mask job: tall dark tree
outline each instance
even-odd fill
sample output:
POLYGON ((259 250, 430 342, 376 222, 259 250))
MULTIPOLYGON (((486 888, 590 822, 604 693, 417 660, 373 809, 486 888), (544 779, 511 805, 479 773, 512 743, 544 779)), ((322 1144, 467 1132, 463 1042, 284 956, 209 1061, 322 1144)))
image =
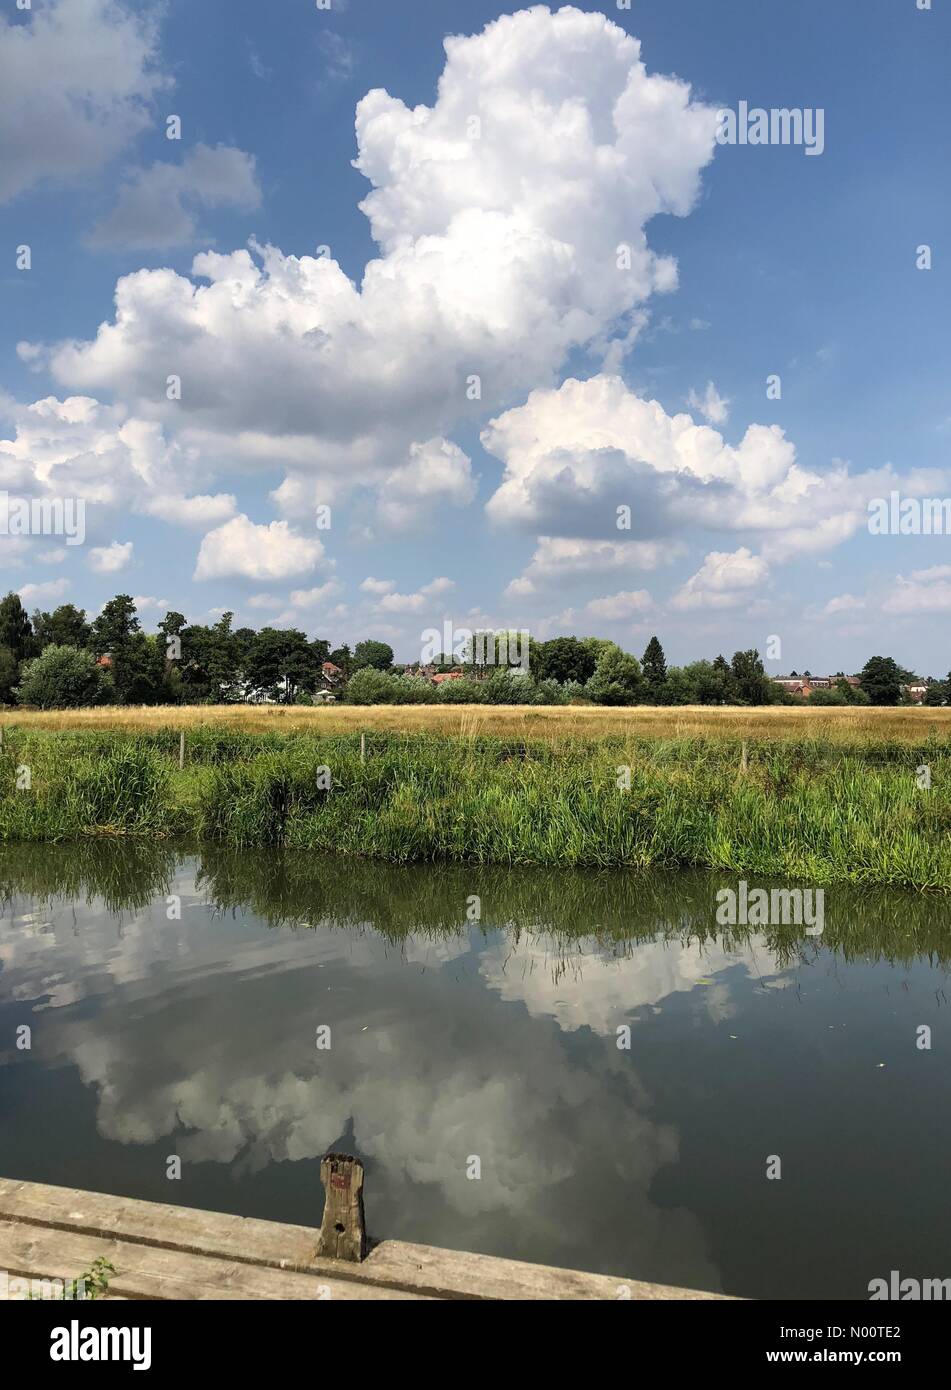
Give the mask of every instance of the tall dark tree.
POLYGON ((905 673, 891 657, 873 656, 866 663, 860 675, 860 686, 868 694, 871 704, 877 706, 886 706, 897 705, 901 698, 901 689, 905 673))
POLYGON ((655 634, 650 640, 645 650, 642 660, 642 672, 648 688, 648 698, 662 698, 667 680, 667 666, 664 652, 658 638, 655 634))
POLYGON ((118 595, 106 603, 92 625, 92 639, 96 656, 113 655, 128 643, 132 635, 141 631, 133 598, 128 595, 118 595))
POLYGON ((292 629, 283 630, 265 627, 258 634, 249 654, 247 676, 254 687, 275 694, 287 703, 292 703, 298 691, 312 688, 316 681, 319 666, 304 632, 292 629))
POLYGON ((117 697, 124 704, 153 704, 161 695, 161 662, 164 658, 164 649, 160 649, 156 639, 150 639, 142 632, 132 596, 118 595, 104 606, 92 625, 92 648, 97 656, 108 656, 112 659, 110 668, 117 697))
POLYGON ((923 704, 930 707, 938 707, 947 703, 951 685, 950 681, 929 680, 923 700, 923 704))
POLYGON ((571 681, 585 683, 594 673, 597 659, 596 654, 590 647, 575 637, 568 636, 554 638, 538 645, 534 653, 534 674, 540 679, 551 679, 564 683, 571 681))
POLYGON ((35 642, 31 622, 18 593, 11 591, 0 602, 0 646, 8 647, 17 663, 35 654, 35 642))
POLYGON ((731 664, 731 668, 735 683, 737 697, 744 703, 752 705, 766 705, 772 703, 776 696, 776 688, 765 672, 765 667, 756 649, 735 652, 731 664))
POLYGON ((357 644, 353 654, 353 663, 354 669, 369 667, 387 672, 393 664, 394 653, 391 646, 384 642, 368 639, 357 644))
POLYGON ((88 647, 91 637, 91 627, 86 618, 85 610, 78 609, 72 604, 67 603, 59 606, 52 613, 36 611, 32 616, 32 624, 38 647, 41 651, 50 645, 66 646, 82 649, 88 647))
POLYGON ((0 703, 11 705, 14 701, 14 689, 17 684, 19 676, 19 666, 11 650, 5 646, 0 646, 0 703))

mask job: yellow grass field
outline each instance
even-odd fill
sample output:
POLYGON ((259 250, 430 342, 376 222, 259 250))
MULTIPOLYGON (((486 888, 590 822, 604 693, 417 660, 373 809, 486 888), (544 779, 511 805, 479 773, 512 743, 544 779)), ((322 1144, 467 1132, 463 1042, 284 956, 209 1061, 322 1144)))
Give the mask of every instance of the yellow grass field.
POLYGON ((380 730, 395 732, 522 737, 538 739, 592 738, 615 734, 657 738, 706 737, 773 739, 825 738, 845 743, 876 739, 917 742, 931 735, 951 736, 951 708, 787 707, 746 708, 697 706, 616 708, 577 706, 566 707, 393 705, 300 707, 226 705, 212 706, 111 707, 53 712, 10 710, 0 713, 0 725, 54 729, 119 729, 129 732, 167 727, 186 729, 214 725, 247 732, 311 730, 328 734, 380 730))

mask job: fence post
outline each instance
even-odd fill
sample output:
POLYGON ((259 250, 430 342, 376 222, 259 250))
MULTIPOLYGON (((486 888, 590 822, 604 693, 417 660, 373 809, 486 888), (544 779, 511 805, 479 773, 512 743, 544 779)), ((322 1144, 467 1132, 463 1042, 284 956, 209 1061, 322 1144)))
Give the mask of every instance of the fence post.
POLYGON ((185 762, 185 732, 181 731, 180 735, 179 754, 179 769, 183 769, 185 762))
POLYGON ((745 739, 742 743, 740 770, 741 774, 746 775, 748 772, 748 745, 745 739))
POLYGON ((360 744, 360 758, 361 764, 365 764, 366 759, 365 738, 365 733, 361 733, 360 744))
POLYGON ((364 1177, 364 1169, 361 1160, 348 1155, 330 1153, 321 1160, 320 1178, 325 1190, 325 1205, 316 1252, 317 1256, 359 1262, 366 1257, 365 1221, 362 1192, 364 1177))

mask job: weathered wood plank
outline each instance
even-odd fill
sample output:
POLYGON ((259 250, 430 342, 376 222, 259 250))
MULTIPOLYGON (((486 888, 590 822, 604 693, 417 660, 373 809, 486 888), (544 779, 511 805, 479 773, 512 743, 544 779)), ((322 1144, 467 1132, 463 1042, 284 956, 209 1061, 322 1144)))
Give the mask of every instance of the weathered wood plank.
POLYGON ((82 1234, 46 1227, 0 1221, 0 1265, 11 1278, 75 1280, 100 1255, 110 1261, 117 1271, 110 1279, 109 1296, 127 1299, 164 1300, 264 1300, 291 1301, 418 1300, 425 1296, 356 1282, 282 1271, 262 1266, 82 1234))
POLYGON ((387 1291, 450 1299, 693 1300, 719 1299, 721 1295, 551 1267, 391 1240, 378 1242, 359 1265, 317 1257, 318 1229, 45 1185, 0 1178, 0 1219, 61 1232, 107 1239, 303 1275, 312 1279, 355 1282, 387 1291))

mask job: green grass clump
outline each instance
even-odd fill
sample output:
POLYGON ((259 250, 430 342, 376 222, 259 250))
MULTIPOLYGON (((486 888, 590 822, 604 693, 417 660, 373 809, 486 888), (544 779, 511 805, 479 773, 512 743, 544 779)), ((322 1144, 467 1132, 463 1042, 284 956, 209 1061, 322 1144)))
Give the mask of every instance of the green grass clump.
POLYGON ((167 728, 142 733, 9 731, 0 758, 0 840, 47 841, 106 835, 190 838, 239 847, 276 846, 403 863, 424 862, 584 868, 708 868, 822 884, 842 881, 951 891, 951 755, 945 741, 835 745, 817 740, 748 742, 745 772, 737 739, 610 737, 559 742, 373 732, 361 753, 360 734, 260 734, 206 727, 189 735, 186 765, 178 768, 178 737, 167 728), (16 768, 30 766, 30 790, 16 790, 16 768), (919 787, 916 770, 927 764, 932 786, 919 787))

